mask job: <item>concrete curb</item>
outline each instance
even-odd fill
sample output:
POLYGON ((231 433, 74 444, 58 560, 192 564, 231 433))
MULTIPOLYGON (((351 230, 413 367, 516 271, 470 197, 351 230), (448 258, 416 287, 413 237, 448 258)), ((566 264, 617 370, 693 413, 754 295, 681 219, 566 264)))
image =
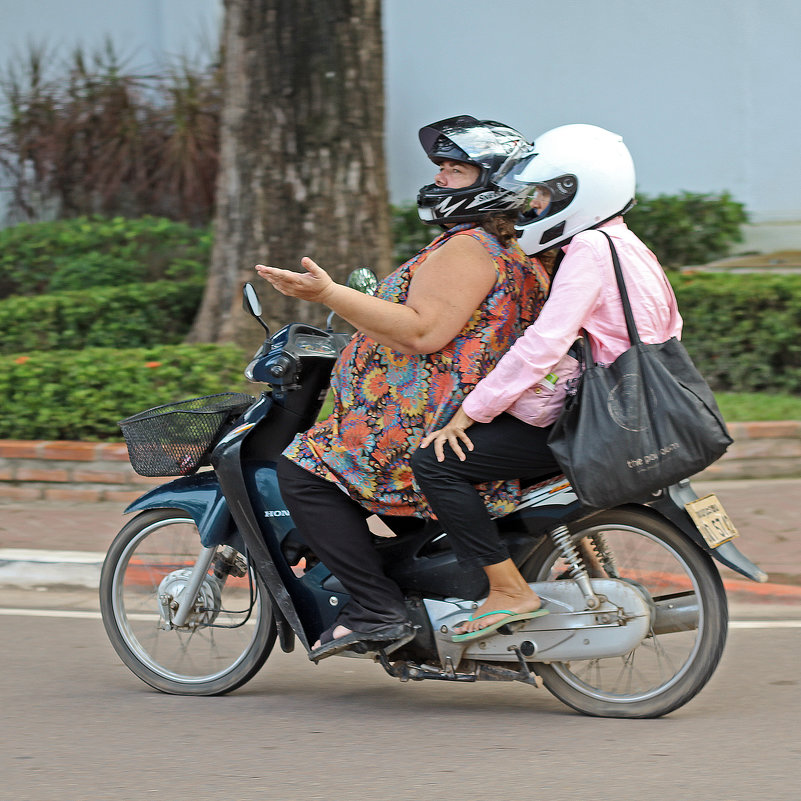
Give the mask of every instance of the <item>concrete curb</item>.
POLYGON ((9 548, 0 550, 0 587, 22 589, 49 588, 58 586, 97 589, 99 585, 101 569, 106 554, 101 552, 73 551, 53 551, 9 548))
MULTIPOLYGON (((0 440, 0 501, 112 501, 123 504, 131 502, 150 488, 167 480, 162 478, 147 478, 137 475, 129 465, 126 444, 64 441, 0 440)), ((696 476, 695 480, 801 477, 801 421, 733 423, 728 427, 735 442, 720 460, 696 476)))

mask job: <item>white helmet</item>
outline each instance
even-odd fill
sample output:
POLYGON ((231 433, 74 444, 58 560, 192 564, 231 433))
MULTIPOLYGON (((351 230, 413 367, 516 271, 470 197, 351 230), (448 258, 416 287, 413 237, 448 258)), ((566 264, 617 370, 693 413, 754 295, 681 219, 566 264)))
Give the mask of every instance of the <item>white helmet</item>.
POLYGON ((518 223, 520 245, 527 254, 532 255, 563 244, 582 231, 593 228, 628 210, 634 203, 636 177, 632 158, 620 136, 597 126, 582 124, 572 124, 554 128, 534 140, 531 155, 521 161, 497 183, 508 189, 524 184, 530 187, 531 208, 520 216, 518 223))

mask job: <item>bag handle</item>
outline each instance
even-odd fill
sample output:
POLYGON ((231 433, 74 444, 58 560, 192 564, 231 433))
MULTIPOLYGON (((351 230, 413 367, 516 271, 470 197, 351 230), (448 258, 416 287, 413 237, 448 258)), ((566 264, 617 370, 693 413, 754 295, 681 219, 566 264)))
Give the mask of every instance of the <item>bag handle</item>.
MULTIPOLYGON (((640 344, 641 341, 636 327, 617 252, 611 237, 604 230, 596 229, 608 239, 616 278, 621 298, 628 333, 631 345, 640 344)), ((595 363, 588 334, 585 329, 584 333, 584 360, 586 368, 594 367, 595 363)))
POLYGON ((626 323, 631 345, 633 346, 641 343, 634 319, 624 279, 617 252, 613 242, 610 236, 605 231, 598 229, 608 240, 611 252, 614 269, 623 307, 626 323))

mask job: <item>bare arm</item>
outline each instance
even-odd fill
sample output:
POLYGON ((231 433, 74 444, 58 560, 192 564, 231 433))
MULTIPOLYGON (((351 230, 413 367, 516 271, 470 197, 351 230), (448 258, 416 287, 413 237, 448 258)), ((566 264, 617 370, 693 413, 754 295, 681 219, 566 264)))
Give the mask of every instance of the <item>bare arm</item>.
POLYGON ((334 282, 327 273, 306 256, 300 262, 307 272, 299 273, 258 264, 255 270, 283 294, 314 302, 322 303, 363 332, 381 344, 403 353, 412 354, 430 353, 441 349, 457 336, 492 288, 497 278, 494 263, 482 245, 470 236, 454 236, 432 254, 417 268, 411 282, 406 303, 400 304, 369 296, 334 282))

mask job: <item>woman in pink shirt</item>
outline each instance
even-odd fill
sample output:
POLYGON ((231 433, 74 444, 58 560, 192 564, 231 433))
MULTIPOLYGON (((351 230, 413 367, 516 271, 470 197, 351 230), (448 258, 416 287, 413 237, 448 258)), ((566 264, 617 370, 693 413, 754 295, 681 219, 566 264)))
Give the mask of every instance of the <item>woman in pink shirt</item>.
POLYGON ((682 323, 673 291, 655 256, 626 226, 621 215, 634 204, 635 174, 631 157, 620 136, 591 125, 568 125, 551 130, 534 141, 534 154, 506 180, 532 185, 531 212, 521 222, 520 244, 528 254, 560 246, 556 275, 541 314, 464 401, 447 426, 428 435, 411 459, 415 478, 446 531, 459 561, 467 566, 481 566, 489 577, 490 593, 471 619, 455 630, 458 640, 478 639, 507 622, 541 614, 540 601, 514 565, 475 486, 484 482, 516 478, 532 480, 560 472, 547 444, 551 425, 557 418, 572 380, 578 376, 578 362, 568 353, 577 337, 587 334, 597 363, 611 363, 630 346, 608 240, 599 229, 610 236, 618 253, 637 326, 643 342, 658 343, 681 334, 682 323))

